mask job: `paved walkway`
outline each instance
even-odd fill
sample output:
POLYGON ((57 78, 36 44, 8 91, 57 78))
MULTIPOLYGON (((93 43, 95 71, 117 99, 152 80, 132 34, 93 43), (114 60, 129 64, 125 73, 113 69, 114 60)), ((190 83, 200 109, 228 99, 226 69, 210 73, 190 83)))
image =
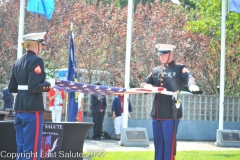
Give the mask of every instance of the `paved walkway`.
MULTIPOLYGON (((154 146, 153 141, 150 141, 150 146, 148 147, 132 147, 120 146, 118 141, 114 140, 94 140, 86 139, 84 143, 83 151, 94 151, 92 150, 101 151, 154 151, 154 146)), ((198 142, 190 141, 178 141, 177 144, 177 151, 181 151, 200 150, 212 151, 215 150, 240 150, 240 148, 230 147, 219 147, 215 146, 215 142, 204 142, 196 141, 198 142)))

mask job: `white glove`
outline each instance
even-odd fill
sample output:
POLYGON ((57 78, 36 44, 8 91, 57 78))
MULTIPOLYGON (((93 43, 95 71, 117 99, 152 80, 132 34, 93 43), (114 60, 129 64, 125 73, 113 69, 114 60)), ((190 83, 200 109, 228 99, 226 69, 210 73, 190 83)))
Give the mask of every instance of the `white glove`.
POLYGON ((153 86, 150 84, 145 84, 143 88, 148 89, 153 89, 153 86))
POLYGON ((191 92, 195 92, 200 90, 198 86, 196 85, 191 85, 190 84, 189 89, 191 92))
POLYGON ((55 79, 48 79, 50 80, 46 80, 51 84, 51 87, 52 89, 55 85, 55 79))

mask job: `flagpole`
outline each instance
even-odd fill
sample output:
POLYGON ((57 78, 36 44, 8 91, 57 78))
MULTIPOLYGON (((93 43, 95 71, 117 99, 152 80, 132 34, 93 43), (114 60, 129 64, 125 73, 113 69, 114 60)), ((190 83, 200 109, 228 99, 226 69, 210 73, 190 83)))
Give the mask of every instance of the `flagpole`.
POLYGON ((225 75, 225 44, 226 38, 225 40, 226 28, 226 0, 222 0, 222 19, 221 36, 221 59, 220 76, 220 92, 219 109, 219 130, 223 130, 223 118, 224 100, 224 96, 225 80, 224 81, 225 75))
POLYGON ((17 58, 20 58, 22 55, 22 44, 21 46, 22 40, 24 29, 24 25, 25 9, 25 0, 20 0, 20 10, 19 19, 19 23, 18 38, 18 45, 17 58))
MULTIPOLYGON (((69 96, 67 91, 66 96, 66 100, 65 113, 65 123, 67 121, 68 115, 68 108, 69 110, 68 105, 68 96, 69 96)), ((70 32, 72 32, 73 28, 73 24, 71 21, 70 28, 70 32)))
POLYGON ((66 92, 65 103, 65 116, 64 119, 65 117, 65 122, 67 122, 68 110, 68 92, 66 92))
POLYGON ((70 27, 70 31, 73 31, 73 23, 71 21, 70 27))
MULTIPOLYGON (((130 81, 129 82, 130 74, 130 64, 131 50, 132 32, 132 8, 133 0, 128 0, 128 10, 127 27, 127 34, 126 51, 125 68, 125 88, 128 89, 129 89, 129 85, 130 81)), ((123 128, 127 128, 128 126, 128 94, 125 94, 124 97, 124 106, 123 123, 123 128)))

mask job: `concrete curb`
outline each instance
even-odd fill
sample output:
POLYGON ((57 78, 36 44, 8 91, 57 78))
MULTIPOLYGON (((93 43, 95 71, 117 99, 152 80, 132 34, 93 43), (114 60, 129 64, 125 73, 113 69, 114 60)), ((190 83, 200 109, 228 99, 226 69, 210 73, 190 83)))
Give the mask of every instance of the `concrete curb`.
MULTIPOLYGON (((119 141, 115 140, 97 140, 85 139, 83 150, 84 152, 89 151, 113 151, 111 152, 120 151, 154 151, 154 145, 152 140, 150 140, 150 144, 149 147, 131 147, 121 146, 119 145, 119 141)), ((212 151, 217 150, 215 151, 226 150, 240 150, 240 148, 238 147, 219 147, 215 145, 215 142, 211 141, 187 141, 177 141, 177 151, 191 151, 195 150, 208 151, 212 151)))

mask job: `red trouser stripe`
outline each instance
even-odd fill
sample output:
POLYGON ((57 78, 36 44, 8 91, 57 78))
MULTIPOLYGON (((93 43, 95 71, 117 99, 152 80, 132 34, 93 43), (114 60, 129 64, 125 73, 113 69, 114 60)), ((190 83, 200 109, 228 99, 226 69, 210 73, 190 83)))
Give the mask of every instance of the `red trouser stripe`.
POLYGON ((37 153, 38 155, 37 150, 38 145, 39 133, 39 124, 40 126, 39 112, 36 112, 36 130, 35 134, 34 147, 34 156, 33 160, 36 160, 37 158, 37 153))

